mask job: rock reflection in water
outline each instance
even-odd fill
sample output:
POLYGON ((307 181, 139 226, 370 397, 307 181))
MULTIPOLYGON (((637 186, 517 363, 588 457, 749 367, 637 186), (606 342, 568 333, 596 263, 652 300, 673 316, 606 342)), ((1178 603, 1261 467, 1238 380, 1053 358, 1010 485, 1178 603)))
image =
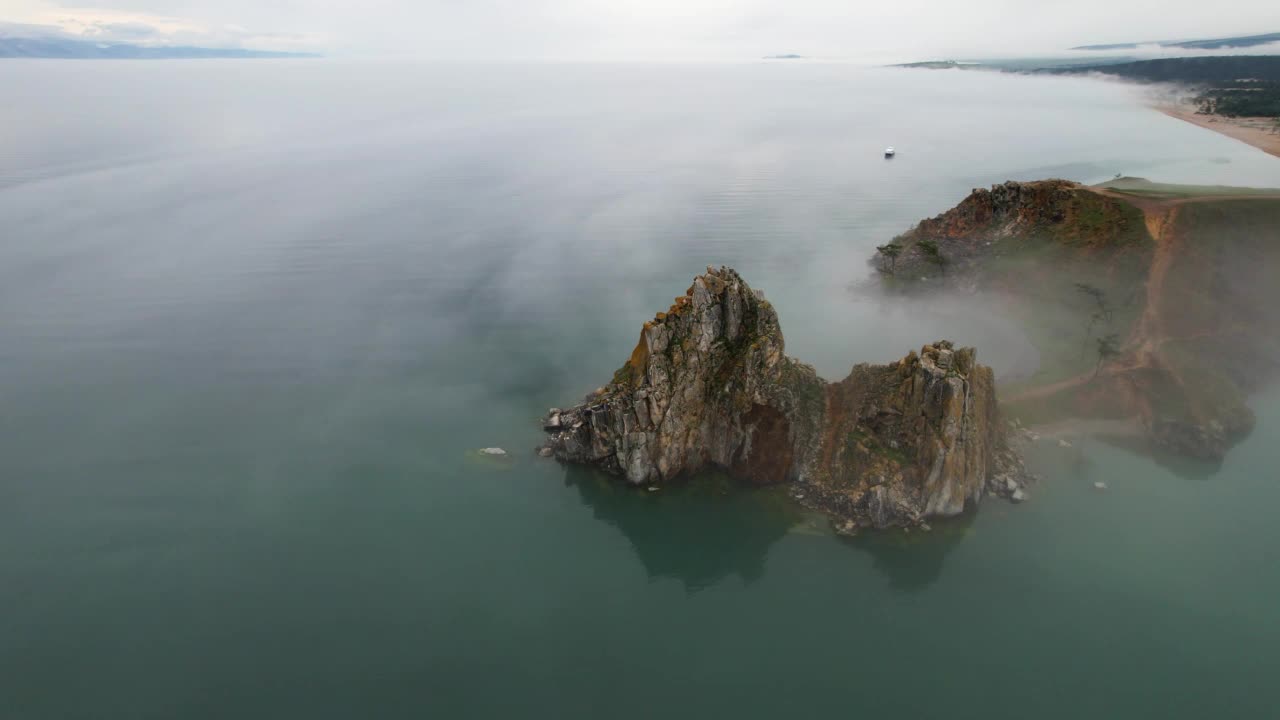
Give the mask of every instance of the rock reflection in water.
POLYGON ((769 548, 803 518, 781 489, 750 489, 741 487, 722 473, 709 473, 657 492, 630 487, 616 479, 593 469, 575 466, 566 468, 565 485, 577 489, 584 504, 590 507, 595 517, 618 528, 629 541, 650 578, 671 578, 681 581, 688 592, 696 592, 735 574, 747 585, 761 577, 769 548))
MULTIPOLYGON (((649 577, 678 579, 691 594, 735 575, 748 585, 761 577, 768 552, 778 540, 798 529, 804 534, 826 536, 828 542, 836 538, 828 529, 828 519, 805 512, 780 488, 755 489, 742 486, 723 473, 706 473, 688 482, 654 492, 629 486, 609 475, 587 467, 570 466, 565 469, 565 485, 576 489, 595 517, 619 529, 629 542, 649 577)), ((971 512, 933 524, 931 532, 891 530, 866 533, 839 540, 851 548, 871 555, 875 569, 884 575, 892 589, 905 592, 923 591, 940 577, 946 556, 965 538, 977 513, 971 512)))
POLYGON ((885 576, 892 590, 911 593, 923 591, 940 578, 946 557, 966 536, 976 517, 976 512, 971 510, 961 515, 934 523, 930 532, 893 530, 869 533, 845 539, 846 543, 870 554, 875 568, 885 576))

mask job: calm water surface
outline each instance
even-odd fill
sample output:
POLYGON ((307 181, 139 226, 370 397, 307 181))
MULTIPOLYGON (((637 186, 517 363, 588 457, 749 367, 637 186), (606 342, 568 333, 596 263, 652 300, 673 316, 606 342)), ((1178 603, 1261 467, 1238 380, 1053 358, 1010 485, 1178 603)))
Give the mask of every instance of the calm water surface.
POLYGON ((1258 430, 1217 469, 1154 461, 1101 443, 1037 447, 1031 459, 1046 478, 1024 507, 995 502, 930 534, 839 540, 768 492, 745 492, 716 477, 657 494, 637 493, 534 457, 538 414, 600 385, 630 351, 642 321, 666 306, 707 263, 734 265, 778 306, 790 351, 836 379, 855 362, 889 360, 940 336, 971 344, 1005 376, 1035 365, 1035 352, 995 307, 977 299, 903 303, 868 291, 866 260, 874 246, 988 183, 1055 176, 1094 183, 1121 172, 1162 181, 1280 186, 1280 160, 1144 108, 1135 90, 1096 81, 865 69, 804 63, 685 66, 399 66, 279 62, 4 62, 0 142, 0 716, 7 718, 694 717, 848 716, 1261 718, 1274 712, 1280 578, 1279 391, 1257 398, 1258 430), (511 463, 484 464, 468 453, 495 444, 513 451, 511 463))

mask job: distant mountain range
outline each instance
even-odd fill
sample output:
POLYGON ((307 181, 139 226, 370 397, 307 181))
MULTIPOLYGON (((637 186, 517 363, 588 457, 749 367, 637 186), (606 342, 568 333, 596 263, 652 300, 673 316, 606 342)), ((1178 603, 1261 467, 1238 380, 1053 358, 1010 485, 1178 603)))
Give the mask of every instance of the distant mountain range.
POLYGON ((1167 48, 1190 49, 1206 49, 1211 50, 1231 48, 1242 48, 1280 42, 1280 33, 1269 33, 1256 35, 1225 38, 1173 41, 1142 42, 1092 45, 1073 47, 1072 50, 1100 51, 1129 50, 1151 45, 1167 48))
POLYGON ((117 43, 103 43, 54 37, 29 38, 0 37, 0 58, 112 59, 199 59, 222 58, 285 58, 320 57, 314 54, 264 51, 228 48, 212 48, 181 46, 146 46, 117 43))

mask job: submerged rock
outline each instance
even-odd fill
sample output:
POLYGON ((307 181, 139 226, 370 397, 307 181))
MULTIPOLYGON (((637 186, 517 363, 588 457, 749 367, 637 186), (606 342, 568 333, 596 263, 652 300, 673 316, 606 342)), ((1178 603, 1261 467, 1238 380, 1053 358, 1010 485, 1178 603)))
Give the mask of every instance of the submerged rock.
POLYGON ((506 471, 515 468, 515 458, 501 448, 492 447, 467 450, 466 457, 468 461, 488 470, 495 470, 506 471))
POLYGON ((757 485, 800 483, 802 503, 836 517, 838 528, 918 526, 928 517, 956 515, 980 500, 997 476, 1001 478, 999 495, 1010 496, 1022 487, 1022 465, 1007 444, 997 414, 992 371, 976 363, 974 351, 940 341, 887 366, 857 365, 845 380, 831 384, 819 378, 813 368, 788 357, 774 307, 732 270, 709 268, 670 309, 645 324, 635 350, 610 383, 576 407, 558 411, 543 423, 550 435, 547 447, 562 461, 596 465, 638 486, 658 486, 710 466, 725 468, 740 480, 757 485))
POLYGON ((1149 429, 1156 446, 1183 456, 1204 460, 1220 461, 1237 438, 1247 434, 1253 428, 1254 418, 1245 406, 1222 411, 1222 418, 1214 418, 1206 421, 1199 418, 1156 417, 1151 420, 1149 429))

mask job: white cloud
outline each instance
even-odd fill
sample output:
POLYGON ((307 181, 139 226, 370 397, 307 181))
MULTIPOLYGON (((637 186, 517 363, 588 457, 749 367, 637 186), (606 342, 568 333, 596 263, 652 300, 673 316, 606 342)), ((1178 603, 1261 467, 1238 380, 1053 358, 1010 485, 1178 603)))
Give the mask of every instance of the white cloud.
POLYGON ((909 59, 1025 53, 1057 54, 1072 46, 1160 38, 1228 36, 1280 30, 1273 0, 1165 0, 1160 3, 1127 3, 1108 0, 890 0, 870 3, 850 0, 346 0, 69 0, 75 3, 95 3, 90 7, 67 7, 50 0, 6 0, 9 20, 56 25, 78 33, 102 33, 115 38, 144 32, 140 24, 157 30, 148 42, 209 44, 296 49, 324 48, 358 53, 457 58, 750 58, 765 54, 792 52, 834 59, 909 59))
POLYGON ((147 23, 135 21, 121 22, 95 21, 86 29, 83 34, 132 38, 141 42, 154 37, 162 33, 159 29, 147 23))
POLYGON ((126 10, 76 7, 57 7, 44 4, 27 3, 25 12, 19 16, 24 23, 0 23, 0 34, 29 36, 52 36, 110 43, 126 43, 147 46, 192 46, 265 50, 292 50, 307 51, 323 49, 327 39, 317 34, 298 33, 256 32, 231 23, 219 24, 172 16, 126 10))

